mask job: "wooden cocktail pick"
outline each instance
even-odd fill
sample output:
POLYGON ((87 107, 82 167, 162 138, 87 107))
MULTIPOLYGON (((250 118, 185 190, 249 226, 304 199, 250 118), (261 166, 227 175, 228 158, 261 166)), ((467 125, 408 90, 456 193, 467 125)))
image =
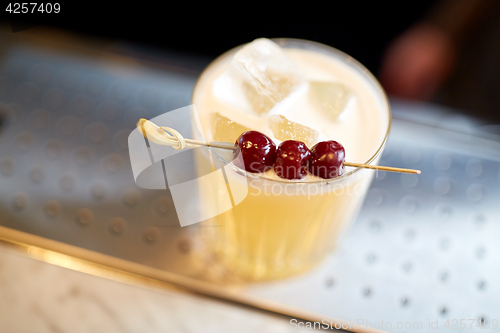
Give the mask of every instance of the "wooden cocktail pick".
MULTIPOLYGON (((230 143, 212 143, 184 138, 178 131, 169 127, 161 127, 146 119, 142 118, 138 121, 137 126, 143 135, 148 139, 158 144, 172 146, 174 149, 181 150, 185 148, 193 148, 199 146, 206 146, 216 148, 232 150, 236 149, 235 145, 230 143)), ((391 167, 373 165, 348 162, 343 162, 345 166, 360 168, 364 168, 384 171, 414 174, 421 174, 420 170, 391 167)))

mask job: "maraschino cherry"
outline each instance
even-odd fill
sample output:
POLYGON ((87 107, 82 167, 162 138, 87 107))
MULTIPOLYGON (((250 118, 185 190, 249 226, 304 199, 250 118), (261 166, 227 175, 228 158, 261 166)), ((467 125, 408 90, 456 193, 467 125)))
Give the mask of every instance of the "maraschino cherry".
POLYGON ((337 142, 332 140, 330 141, 326 141, 320 142, 311 148, 312 155, 309 162, 309 171, 314 175, 325 179, 329 179, 341 176, 344 172, 345 151, 343 146, 337 142))
POLYGON ((276 146, 270 138, 264 134, 257 131, 246 131, 239 136, 235 143, 236 146, 234 164, 239 167, 249 172, 256 173, 264 172, 272 168, 275 161, 276 153, 276 146))
POLYGON ((276 158, 274 166, 274 170, 279 177, 291 180, 301 179, 307 175, 307 166, 311 153, 306 144, 300 141, 290 140, 285 140, 277 148, 276 158))

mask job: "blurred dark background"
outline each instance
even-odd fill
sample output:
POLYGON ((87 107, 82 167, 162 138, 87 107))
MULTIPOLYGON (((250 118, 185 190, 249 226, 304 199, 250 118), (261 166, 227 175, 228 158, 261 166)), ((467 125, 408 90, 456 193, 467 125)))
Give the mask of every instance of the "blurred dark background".
POLYGON ((353 56, 374 72, 378 71, 383 52, 391 40, 423 16, 435 1, 424 0, 407 3, 345 1, 333 3, 328 6, 317 4, 308 4, 298 7, 274 9, 266 5, 254 3, 226 8, 218 5, 204 7, 192 4, 174 6, 167 2, 159 2, 155 4, 135 3, 131 5, 122 4, 111 7, 69 4, 62 4, 60 14, 7 14, 3 11, 3 18, 9 19, 14 30, 20 30, 37 24, 51 26, 91 36, 122 40, 162 49, 194 53, 214 58, 230 48, 260 37, 289 37, 307 39, 333 46, 353 56))

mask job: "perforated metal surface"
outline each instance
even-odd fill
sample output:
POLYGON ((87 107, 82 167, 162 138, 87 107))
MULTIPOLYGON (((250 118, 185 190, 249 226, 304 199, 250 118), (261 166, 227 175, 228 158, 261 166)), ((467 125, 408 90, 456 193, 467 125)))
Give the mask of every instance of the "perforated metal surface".
MULTIPOLYGON (((106 72, 96 63, 86 59, 53 54, 42 55, 31 49, 18 48, 9 51, 3 58, 0 73, 0 107, 4 116, 0 139, 0 203, 1 225, 183 275, 202 276, 206 268, 191 262, 190 227, 180 228, 168 191, 143 190, 134 185, 127 148, 127 137, 140 117, 150 118, 188 104, 196 76, 148 70, 133 71, 123 67, 114 67, 113 72, 106 72)), ((440 331, 446 319, 499 319, 500 271, 499 219, 500 147, 498 142, 396 119, 381 164, 422 169, 421 176, 379 173, 371 188, 359 217, 350 230, 341 248, 320 267, 305 275, 277 282, 241 287, 240 292, 341 319, 393 322, 393 332, 397 322, 422 322, 424 330, 430 321, 440 320, 440 331)), ((399 104, 394 109, 396 116, 407 107, 399 104)))
POLYGON ((36 49, 19 47, 9 51, 3 60, 0 75, 0 107, 3 119, 0 142, 0 212, 2 225, 103 253, 169 270, 176 269, 191 271, 191 267, 184 265, 185 257, 171 255, 187 253, 189 246, 182 235, 189 231, 180 228, 169 191, 144 191, 135 185, 128 156, 128 137, 140 117, 150 118, 189 104, 191 91, 197 76, 144 69, 130 70, 125 67, 115 68, 113 73, 88 59, 58 54, 41 55, 36 49))

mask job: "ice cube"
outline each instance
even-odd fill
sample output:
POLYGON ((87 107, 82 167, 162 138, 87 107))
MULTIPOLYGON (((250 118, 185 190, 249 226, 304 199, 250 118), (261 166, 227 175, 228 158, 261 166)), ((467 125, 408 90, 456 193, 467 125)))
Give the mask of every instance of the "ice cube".
POLYGON ((213 132, 213 141, 220 142, 227 142, 234 143, 239 136, 244 132, 250 130, 250 129, 218 113, 214 113, 213 132))
POLYGON ((314 104, 331 118, 335 121, 347 108, 348 104, 353 98, 352 92, 346 87, 341 84, 334 82, 325 82, 311 81, 309 87, 314 104))
POLYGON ((279 45, 265 38, 255 40, 242 48, 234 56, 225 72, 214 82, 214 92, 216 96, 236 106, 246 112, 260 115, 267 112, 277 103, 281 101, 303 82, 302 75, 291 60, 287 58, 279 45))
POLYGON ((269 125, 272 132, 275 138, 282 141, 289 140, 294 140, 303 142, 310 148, 318 141, 319 133, 315 130, 301 124, 290 121, 285 117, 281 115, 274 115, 269 118, 269 125))

